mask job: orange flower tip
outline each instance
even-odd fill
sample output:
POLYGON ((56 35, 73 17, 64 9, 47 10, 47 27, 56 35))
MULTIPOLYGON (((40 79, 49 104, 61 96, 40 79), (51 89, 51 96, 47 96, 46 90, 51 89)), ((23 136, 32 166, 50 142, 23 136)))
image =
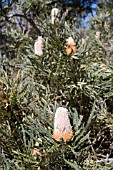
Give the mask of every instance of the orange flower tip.
POLYGON ((42 156, 42 155, 39 149, 35 148, 34 147, 32 154, 33 156, 36 155, 42 156))
POLYGON ((63 142, 61 141, 66 142, 67 142, 71 140, 73 136, 73 131, 71 130, 72 131, 65 133, 67 132, 53 132, 53 136, 54 140, 58 142, 63 142))
POLYGON ((66 54, 69 55, 72 53, 72 49, 69 47, 67 47, 66 50, 66 54))
POLYGON ((66 42, 67 45, 66 50, 66 54, 68 55, 77 53, 76 52, 76 44, 73 38, 71 37, 70 36, 67 40, 67 44, 66 42))
POLYGON ((74 54, 76 53, 76 46, 70 46, 68 47, 67 45, 66 52, 67 55, 74 54))

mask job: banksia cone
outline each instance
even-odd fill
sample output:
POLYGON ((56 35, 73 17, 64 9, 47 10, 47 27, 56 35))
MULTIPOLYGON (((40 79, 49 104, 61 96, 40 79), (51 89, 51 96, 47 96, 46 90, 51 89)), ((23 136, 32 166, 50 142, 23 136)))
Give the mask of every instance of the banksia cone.
MULTIPOLYGON (((36 155, 36 154, 40 156, 42 156, 40 149, 36 148, 34 148, 32 152, 32 155, 36 155)), ((40 145, 37 141, 35 144, 36 147, 39 147, 40 145)), ((37 139, 41 142, 43 141, 39 138, 37 139)))
POLYGON ((58 107, 55 114, 54 123, 54 128, 53 137, 56 141, 61 142, 63 140, 65 142, 70 141, 73 136, 73 132, 72 127, 70 123, 69 117, 69 113, 67 109, 62 107, 58 107))
POLYGON ((98 41, 100 38, 100 34, 101 34, 98 30, 95 35, 95 37, 98 41))
POLYGON ((86 42, 87 41, 83 38, 82 37, 81 43, 83 46, 86 42))
POLYGON ((71 37, 69 37, 66 44, 67 44, 66 51, 67 56, 68 55, 77 53, 76 52, 76 43, 75 43, 73 38, 71 37))
POLYGON ((58 24, 59 22, 59 20, 57 16, 58 16, 59 10, 58 8, 53 8, 51 11, 51 20, 52 24, 58 24))
POLYGON ((43 36, 38 36, 38 38, 35 42, 34 49, 36 55, 41 56, 43 55, 43 49, 41 48, 44 48, 44 41, 42 37, 43 36))

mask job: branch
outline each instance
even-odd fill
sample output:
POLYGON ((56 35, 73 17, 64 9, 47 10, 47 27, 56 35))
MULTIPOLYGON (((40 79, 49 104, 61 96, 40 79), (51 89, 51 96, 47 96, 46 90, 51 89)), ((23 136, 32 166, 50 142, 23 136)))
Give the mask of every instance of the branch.
POLYGON ((38 33, 40 36, 41 33, 39 29, 37 27, 34 21, 33 22, 33 18, 32 20, 31 18, 26 16, 26 15, 19 14, 15 14, 10 17, 16 17, 17 16, 18 17, 25 18, 33 27, 38 33))

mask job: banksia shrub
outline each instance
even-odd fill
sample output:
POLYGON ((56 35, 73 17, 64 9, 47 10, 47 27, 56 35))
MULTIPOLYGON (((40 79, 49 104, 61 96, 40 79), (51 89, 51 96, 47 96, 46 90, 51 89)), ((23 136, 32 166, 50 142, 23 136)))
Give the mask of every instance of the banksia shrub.
MULTIPOLYGON (((56 6, 48 4, 51 2, 34 1, 25 0, 20 4, 16 4, 22 12, 19 16, 17 12, 13 15, 8 15, 12 25, 20 15, 25 19, 22 23, 26 20, 26 28, 20 24, 17 29, 16 24, 11 26, 8 21, 5 23, 6 31, 1 29, 4 39, 3 43, 6 48, 6 53, 4 56, 4 51, 1 52, 2 56, 0 60, 0 86, 1 90, 0 95, 0 115, 1 119, 0 126, 0 165, 2 169, 78 169, 91 169, 98 168, 103 169, 102 162, 104 157, 105 166, 108 167, 106 160, 108 157, 112 157, 112 142, 113 138, 112 131, 112 110, 113 96, 112 79, 113 75, 112 58, 112 33, 110 19, 111 15, 106 9, 104 13, 100 10, 97 16, 93 17, 88 30, 80 30, 74 22, 78 20, 77 15, 72 22, 69 18, 72 9, 67 10, 62 14, 61 6, 59 5, 53 19, 51 17, 51 11, 56 6), (35 41, 38 37, 37 43, 35 41), (8 57, 10 53, 10 59, 8 57)), ((11 10, 13 5, 5 11, 11 10)), ((1 50, 5 50, 1 44, 1 50)))

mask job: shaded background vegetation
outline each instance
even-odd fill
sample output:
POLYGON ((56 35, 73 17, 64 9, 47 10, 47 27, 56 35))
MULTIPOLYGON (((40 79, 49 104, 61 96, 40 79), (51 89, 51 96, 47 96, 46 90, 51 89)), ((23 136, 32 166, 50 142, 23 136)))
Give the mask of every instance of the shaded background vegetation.
POLYGON ((113 5, 112 1, 99 1, 97 5, 96 14, 89 22, 90 26, 87 30, 80 28, 80 23, 82 18, 87 16, 87 13, 92 12, 92 5, 95 1, 51 1, 24 0, 22 1, 12 1, 0 4, 0 40, 0 48, 1 52, 0 57, 0 115, 0 169, 7 169, 55 169, 103 169, 104 166, 107 169, 112 169, 112 166, 108 159, 113 157, 113 119, 112 110, 113 96, 113 68, 112 64, 113 50, 113 20, 112 22, 113 5), (68 108, 70 112, 70 117, 74 131, 74 135, 72 139, 69 143, 56 143, 53 139, 52 135, 53 131, 53 123, 55 111, 58 106, 63 106, 68 108), (42 57, 39 57, 34 54, 34 43, 39 35, 42 35, 45 41, 44 53, 42 57), (75 55, 71 56, 67 56, 65 51, 66 45, 66 39, 71 36, 73 37, 77 45, 77 51, 75 55), (57 25, 51 25, 51 9, 56 6, 60 9, 60 13, 59 17, 60 23, 57 25), (37 148, 39 153, 35 156, 31 155, 36 142, 38 142, 37 148), (100 39, 96 39, 95 35, 98 30, 100 33, 100 39), (85 43, 82 43, 82 38, 85 38, 85 43), (64 24, 66 20, 67 25, 64 24))

